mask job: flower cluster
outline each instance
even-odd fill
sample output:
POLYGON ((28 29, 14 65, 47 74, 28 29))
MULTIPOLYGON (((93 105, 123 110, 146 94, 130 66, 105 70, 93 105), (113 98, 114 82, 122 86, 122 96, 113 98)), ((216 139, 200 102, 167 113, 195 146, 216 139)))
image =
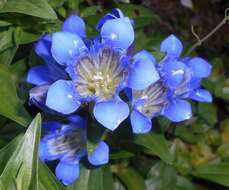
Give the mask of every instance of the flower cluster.
MULTIPOLYGON (((179 122, 190 118, 192 114, 190 103, 183 99, 191 99, 202 102, 211 102, 212 98, 209 92, 201 88, 201 79, 208 76, 211 71, 211 66, 203 59, 199 57, 191 58, 180 58, 183 49, 182 42, 172 34, 161 43, 160 51, 166 54, 159 64, 150 52, 143 50, 133 55, 134 36, 133 21, 127 17, 119 9, 115 9, 110 13, 104 16, 98 23, 96 28, 100 33, 94 38, 88 38, 84 21, 79 16, 72 15, 64 22, 61 31, 46 35, 38 41, 35 50, 38 55, 42 57, 45 63, 34 67, 28 73, 27 81, 36 86, 30 90, 30 103, 34 104, 43 110, 57 114, 68 115, 69 124, 65 125, 55 122, 44 124, 47 133, 41 141, 41 147, 40 156, 42 160, 48 160, 59 159, 60 161, 56 169, 56 174, 65 184, 69 184, 79 175, 79 160, 87 154, 85 143, 87 139, 85 133, 86 126, 77 119, 72 120, 70 115, 76 112, 83 105, 93 105, 93 114, 98 123, 110 130, 114 130, 130 115, 131 124, 134 133, 146 133, 150 131, 152 126, 152 118, 162 115, 175 122, 179 122), (129 99, 127 103, 121 96, 124 92, 129 99), (72 171, 72 176, 67 171, 67 170, 72 171)), ((89 162, 94 165, 100 165, 108 162, 108 145, 101 140, 93 154, 88 156, 89 162)))

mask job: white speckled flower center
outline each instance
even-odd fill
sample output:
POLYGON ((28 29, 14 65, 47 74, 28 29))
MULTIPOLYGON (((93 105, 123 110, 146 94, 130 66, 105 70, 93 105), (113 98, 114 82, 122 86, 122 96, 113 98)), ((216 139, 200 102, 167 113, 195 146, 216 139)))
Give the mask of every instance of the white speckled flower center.
POLYGON ((138 111, 150 117, 152 117, 161 112, 164 107, 166 106, 167 102, 167 91, 162 82, 160 81, 158 81, 148 87, 147 89, 143 90, 134 90, 133 92, 133 96, 135 100, 142 100, 145 102, 141 105, 137 106, 138 111))
POLYGON ((57 155, 63 155, 68 159, 72 160, 74 159, 77 152, 81 151, 81 149, 85 148, 85 141, 83 133, 84 133, 83 129, 77 127, 77 128, 68 131, 64 133, 63 132, 57 133, 55 138, 50 138, 52 139, 48 140, 48 150, 50 154, 54 156, 57 155))
POLYGON ((81 97, 96 96, 101 100, 105 100, 109 99, 113 97, 118 86, 125 76, 125 71, 121 64, 121 58, 119 53, 109 48, 102 48, 96 55, 92 55, 88 54, 80 59, 76 64, 76 69, 77 77, 76 87, 77 91, 81 97))

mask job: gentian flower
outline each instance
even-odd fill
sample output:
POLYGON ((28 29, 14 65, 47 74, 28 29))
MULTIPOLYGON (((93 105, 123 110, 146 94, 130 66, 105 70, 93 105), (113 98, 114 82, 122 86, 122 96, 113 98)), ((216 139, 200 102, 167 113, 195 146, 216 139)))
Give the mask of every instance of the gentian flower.
POLYGON ((190 59, 191 58, 186 58, 180 59, 179 57, 183 48, 182 43, 172 34, 161 43, 161 51, 166 53, 166 55, 162 61, 157 65, 155 58, 148 52, 143 50, 135 55, 133 63, 128 80, 128 87, 132 89, 132 96, 131 94, 132 105, 131 122, 134 133, 145 133, 151 130, 152 124, 152 118, 158 115, 164 115, 172 121, 175 122, 179 122, 188 119, 192 116, 191 106, 189 102, 182 98, 190 98, 197 101, 206 102, 212 102, 212 95, 206 90, 200 88, 201 79, 208 76, 211 71, 211 65, 207 63, 204 59, 198 57, 190 59))
POLYGON ((41 38, 37 43, 35 47, 35 51, 37 55, 38 55, 43 59, 44 63, 40 65, 32 67, 29 71, 28 75, 27 76, 27 82, 36 86, 30 90, 29 98, 30 104, 34 104, 39 107, 48 111, 50 111, 45 105, 46 96, 48 89, 52 83, 59 79, 67 79, 69 78, 66 72, 63 67, 58 64, 57 63, 54 59, 51 54, 51 46, 52 40, 50 35, 48 34, 47 34, 41 37, 41 38))
POLYGON ((39 153, 41 161, 59 160, 58 164, 55 171, 57 178, 63 182, 66 186, 76 180, 79 176, 80 172, 80 160, 87 155, 89 163, 95 166, 101 165, 107 163, 109 159, 109 147, 104 141, 100 141, 94 151, 89 155, 86 149, 86 139, 87 141, 86 132, 86 120, 78 116, 72 116, 67 119, 69 120, 67 124, 61 123, 54 121, 43 123, 43 128, 46 133, 40 142, 40 149, 39 153))
POLYGON ((201 102, 212 102, 212 97, 209 91, 205 90, 206 89, 201 89, 201 80, 209 76, 211 72, 212 66, 205 60, 200 57, 188 58, 190 57, 180 58, 179 57, 183 49, 181 41, 173 35, 171 35, 161 43, 161 51, 167 53, 166 57, 161 61, 159 68, 163 77, 169 88, 173 91, 173 95, 179 98, 189 98, 201 102))
MULTIPOLYGON (((45 105, 56 112, 63 114, 70 114, 76 111, 82 103, 95 102, 93 112, 97 121, 107 128, 112 130, 116 129, 121 122, 129 116, 129 108, 127 104, 120 99, 119 94, 126 86, 126 82, 128 70, 129 60, 128 49, 134 41, 134 32, 132 24, 129 18, 124 16, 122 12, 118 9, 115 9, 112 14, 108 14, 98 23, 97 28, 101 33, 94 39, 90 39, 86 37, 85 24, 83 20, 77 16, 70 16, 63 24, 62 31, 52 34, 51 45, 51 56, 59 65, 59 67, 64 67, 70 78, 67 80, 62 77, 54 79, 56 81, 46 88, 47 92, 47 96, 45 96, 45 105)), ((42 73, 36 72, 36 74, 30 72, 30 79, 37 75, 42 75, 42 73)))

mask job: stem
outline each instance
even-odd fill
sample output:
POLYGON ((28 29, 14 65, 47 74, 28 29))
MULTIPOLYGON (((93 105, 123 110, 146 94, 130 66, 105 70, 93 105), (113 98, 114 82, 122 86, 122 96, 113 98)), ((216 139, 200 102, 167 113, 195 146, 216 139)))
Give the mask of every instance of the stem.
POLYGON ((227 13, 229 10, 229 9, 228 7, 225 11, 225 16, 223 20, 209 33, 204 37, 201 40, 195 32, 193 26, 192 28, 192 32, 194 35, 198 40, 187 52, 186 55, 188 55, 199 46, 214 34, 218 30, 225 24, 226 24, 226 21, 229 20, 229 15, 227 15, 227 13))

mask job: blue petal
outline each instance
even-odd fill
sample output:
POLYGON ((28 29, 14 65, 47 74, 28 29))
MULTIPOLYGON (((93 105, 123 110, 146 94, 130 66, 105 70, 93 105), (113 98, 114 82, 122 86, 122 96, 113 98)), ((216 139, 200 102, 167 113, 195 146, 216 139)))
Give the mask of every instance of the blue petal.
POLYGON ((142 60, 151 60, 155 65, 156 61, 156 60, 153 55, 149 52, 145 50, 142 50, 140 51, 134 55, 134 59, 135 61, 142 60))
POLYGON ((84 118, 77 115, 72 115, 68 117, 68 120, 72 123, 73 123, 78 126, 82 128, 86 128, 87 124, 87 120, 84 118))
POLYGON ((46 60, 46 62, 45 62, 49 71, 51 80, 54 81, 61 79, 67 79, 69 78, 67 74, 67 73, 63 67, 64 66, 59 65, 54 59, 52 60, 46 60))
POLYGON ((72 183, 79 177, 80 173, 80 167, 79 163, 75 163, 63 161, 60 161, 56 168, 55 173, 58 179, 62 181, 64 183, 62 184, 68 185, 72 183))
POLYGON ((203 78, 209 76, 210 72, 211 74, 211 69, 212 67, 208 62, 203 59, 199 57, 194 57, 196 58, 192 58, 189 62, 188 60, 187 64, 190 68, 191 67, 193 74, 194 77, 199 78, 203 78))
POLYGON ((46 84, 52 81, 51 77, 50 79, 50 74, 48 69, 47 66, 43 65, 37 65, 39 66, 32 67, 29 71, 27 77, 27 82, 35 85, 41 85, 46 84))
POLYGON ((209 91, 202 89, 198 89, 196 90, 192 93, 191 93, 189 97, 192 99, 193 99, 200 102, 212 102, 212 96, 209 91))
POLYGON ((33 104, 41 108, 44 106, 45 106, 45 101, 47 92, 50 85, 43 85, 41 86, 37 86, 31 89, 29 93, 29 98, 30 104, 33 104))
POLYGON ((46 113, 53 114, 57 114, 57 112, 56 112, 51 109, 47 107, 45 103, 46 101, 47 92, 50 86, 51 85, 47 84, 45 85, 37 86, 31 89, 29 93, 29 105, 34 105, 38 107, 40 109, 46 112, 46 113))
POLYGON ((112 14, 117 18, 123 18, 124 16, 123 12, 118 8, 114 8, 111 13, 112 14))
POLYGON ((183 46, 180 40, 174 35, 171 35, 168 37, 163 41, 162 42, 160 48, 161 51, 166 53, 170 56, 179 57, 181 55, 183 48, 183 46))
POLYGON ((88 159, 91 164, 96 166, 99 165, 105 164, 108 163, 109 159, 109 146, 103 141, 101 141, 97 146, 91 155, 88 155, 88 159))
POLYGON ((54 83, 50 86, 47 94, 46 105, 50 108, 60 113, 65 114, 69 114, 75 111, 80 105, 79 101, 76 100, 74 89, 72 82, 63 80, 58 80, 58 81, 54 83))
MULTIPOLYGON (((39 148, 39 156, 40 160, 45 161, 49 161, 59 159, 61 156, 57 154, 53 155, 55 154, 52 155, 49 150, 48 143, 48 141, 43 139, 40 141, 39 148)), ((52 137, 47 137, 50 138, 55 138, 53 134, 52 137)))
POLYGON ((128 105, 125 102, 121 101, 113 100, 109 100, 107 101, 99 102, 95 104, 93 112, 95 117, 97 121, 107 128, 111 130, 115 130, 119 125, 119 124, 127 118, 129 114, 129 109, 128 105))
POLYGON ((39 148, 39 156, 40 160, 44 161, 49 160, 50 156, 48 152, 48 150, 47 143, 42 141, 40 141, 39 148))
POLYGON ((104 23, 109 20, 111 19, 115 19, 124 17, 124 15, 120 9, 116 8, 112 10, 112 12, 107 14, 101 19, 99 21, 96 25, 96 29, 99 30, 100 30, 104 23))
POLYGON ((121 18, 109 20, 105 22, 101 29, 101 35, 104 42, 110 43, 117 47, 127 49, 133 43, 134 39, 134 31, 130 20, 126 17, 122 18, 121 18))
POLYGON ((38 55, 45 59, 45 60, 48 59, 52 59, 51 53, 50 49, 51 51, 51 37, 48 33, 48 35, 43 36, 37 43, 35 47, 35 51, 37 54, 38 55))
POLYGON ((50 122, 45 122, 42 124, 42 128, 46 131, 44 132, 50 131, 54 131, 60 129, 62 125, 61 123, 54 121, 48 121, 50 122))
POLYGON ((73 61, 80 53, 86 49, 86 47, 83 41, 78 35, 67 32, 57 32, 53 34, 51 51, 53 56, 58 63, 64 65, 69 63, 73 61))
POLYGON ((165 116, 169 118, 171 121, 178 122, 189 119, 192 117, 192 111, 190 103, 186 101, 182 100, 178 100, 174 101, 169 105, 165 111, 165 116))
POLYGON ((132 64, 129 72, 128 81, 128 87, 139 90, 146 88, 155 82, 160 79, 160 77, 155 67, 154 62, 151 61, 153 60, 146 58, 142 59, 139 59, 132 64))
POLYGON ((132 93, 132 89, 130 88, 124 88, 125 95, 127 96, 128 100, 130 100, 131 101, 133 97, 132 93))
POLYGON ((86 30, 85 23, 82 18, 79 18, 81 17, 75 15, 71 15, 71 16, 67 18, 64 22, 62 27, 62 31, 67 32, 74 33, 82 37, 85 37, 86 35, 86 30))
POLYGON ((116 19, 117 18, 113 15, 111 14, 107 14, 101 19, 100 19, 96 25, 96 29, 99 30, 101 29, 105 22, 112 19, 116 19))
POLYGON ((135 134, 142 133, 147 133, 151 130, 152 126, 152 123, 150 118, 144 115, 138 111, 137 110, 133 110, 131 114, 131 124, 133 131, 133 133, 137 133, 135 134))
POLYGON ((164 77, 168 86, 171 87, 175 87, 181 83, 184 79, 185 72, 186 68, 186 65, 184 63, 177 61, 168 61, 167 63, 166 61, 163 67, 164 77))

